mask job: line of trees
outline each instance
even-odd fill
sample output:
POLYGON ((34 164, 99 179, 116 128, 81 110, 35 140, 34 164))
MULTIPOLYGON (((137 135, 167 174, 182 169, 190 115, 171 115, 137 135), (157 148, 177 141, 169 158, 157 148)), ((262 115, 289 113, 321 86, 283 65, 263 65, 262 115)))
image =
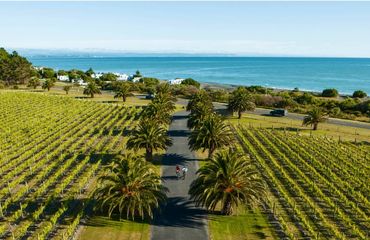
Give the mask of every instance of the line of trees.
MULTIPOLYGON (((191 98, 187 106, 187 110, 190 111, 188 122, 188 126, 192 131, 189 137, 189 145, 192 150, 208 150, 208 162, 197 171, 197 177, 191 184, 189 192, 191 198, 198 206, 202 206, 209 210, 214 211, 221 205, 221 214, 230 216, 239 205, 251 205, 258 204, 265 192, 265 185, 257 171, 254 168, 247 156, 241 152, 233 145, 234 139, 230 130, 223 118, 213 110, 212 100, 206 91, 201 90, 191 98)), ((248 109, 244 101, 249 105, 251 100, 248 95, 245 95, 243 89, 238 89, 233 93, 234 97, 230 104, 230 110, 238 112, 240 117, 242 112, 248 109)))
MULTIPOLYGON (((128 153, 124 155, 114 159, 110 165, 106 167, 106 171, 99 179, 99 185, 93 195, 97 201, 97 207, 102 210, 107 210, 109 217, 113 214, 114 211, 118 211, 121 219, 123 214, 127 218, 135 219, 135 217, 141 217, 142 219, 146 217, 153 218, 153 211, 166 201, 166 195, 167 189, 162 185, 160 176, 154 169, 151 163, 154 151, 165 149, 173 143, 167 133, 168 125, 171 120, 171 116, 175 108, 174 98, 171 93, 170 88, 167 84, 162 84, 157 87, 157 94, 150 104, 143 110, 138 124, 135 129, 131 132, 127 144, 127 149, 131 149, 136 152, 141 149, 145 150, 145 159, 137 154, 128 153)), ((126 85, 121 85, 116 93, 117 97, 122 97, 127 94, 126 85)))

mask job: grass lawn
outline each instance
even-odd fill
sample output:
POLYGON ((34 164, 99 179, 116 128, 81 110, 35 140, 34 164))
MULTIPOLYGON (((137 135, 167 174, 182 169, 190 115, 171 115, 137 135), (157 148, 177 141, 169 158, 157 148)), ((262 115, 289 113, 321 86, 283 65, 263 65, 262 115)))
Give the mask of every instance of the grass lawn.
POLYGON ((235 117, 229 119, 230 123, 237 124, 241 124, 245 126, 249 126, 267 128, 271 128, 284 130, 291 132, 296 133, 298 129, 299 134, 311 135, 309 134, 331 137, 335 139, 347 140, 354 141, 369 141, 370 137, 370 130, 362 128, 358 128, 346 126, 341 126, 333 124, 325 123, 320 123, 317 131, 312 131, 310 126, 304 127, 302 125, 302 121, 290 119, 282 117, 262 116, 251 114, 243 114, 243 116, 240 120, 235 117))
POLYGON ((83 227, 78 235, 78 239, 83 240, 99 239, 100 240, 145 240, 149 239, 150 233, 150 225, 145 222, 136 222, 125 220, 117 221, 119 220, 112 220, 106 217, 96 216, 87 221, 87 222, 83 227))
POLYGON ((272 239, 277 239, 275 235, 273 227, 269 224, 268 220, 265 215, 264 215, 258 211, 255 212, 243 210, 238 213, 238 215, 229 216, 213 215, 209 215, 209 221, 210 240, 237 240, 272 239))

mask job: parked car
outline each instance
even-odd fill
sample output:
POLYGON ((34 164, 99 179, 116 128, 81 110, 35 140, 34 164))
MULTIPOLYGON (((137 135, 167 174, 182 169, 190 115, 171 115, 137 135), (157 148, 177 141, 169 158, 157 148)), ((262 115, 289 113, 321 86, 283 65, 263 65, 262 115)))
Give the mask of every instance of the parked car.
POLYGON ((272 111, 271 110, 270 115, 275 116, 286 116, 288 115, 288 111, 284 109, 276 109, 272 111))
POLYGON ((156 96, 153 94, 149 94, 145 96, 145 99, 152 99, 156 96))

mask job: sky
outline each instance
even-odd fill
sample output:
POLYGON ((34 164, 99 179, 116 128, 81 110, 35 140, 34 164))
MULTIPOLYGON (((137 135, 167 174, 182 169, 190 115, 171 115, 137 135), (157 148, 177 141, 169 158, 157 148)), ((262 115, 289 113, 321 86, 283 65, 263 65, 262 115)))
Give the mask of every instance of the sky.
POLYGON ((54 49, 65 50, 151 53, 188 53, 229 54, 253 56, 321 56, 344 57, 370 57, 370 2, 0 2, 0 46, 9 49, 54 49))

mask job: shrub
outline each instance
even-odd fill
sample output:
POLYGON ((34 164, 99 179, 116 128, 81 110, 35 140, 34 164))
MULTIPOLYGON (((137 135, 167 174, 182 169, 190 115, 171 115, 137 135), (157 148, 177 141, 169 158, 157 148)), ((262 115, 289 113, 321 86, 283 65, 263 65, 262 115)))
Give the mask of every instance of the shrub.
POLYGON ((337 97, 339 94, 337 90, 335 89, 324 89, 321 95, 323 96, 321 97, 337 97))
POLYGON ((195 88, 200 88, 200 83, 195 80, 191 78, 189 78, 185 79, 185 80, 181 82, 181 84, 186 85, 191 85, 197 87, 195 88))
POLYGON ((256 105, 260 106, 275 107, 279 105, 279 103, 283 101, 283 98, 280 96, 262 95, 259 95, 255 96, 255 101, 256 105))
POLYGON ((353 96, 353 98, 362 98, 367 97, 367 96, 366 92, 365 92, 361 90, 356 90, 358 91, 354 91, 353 96))

